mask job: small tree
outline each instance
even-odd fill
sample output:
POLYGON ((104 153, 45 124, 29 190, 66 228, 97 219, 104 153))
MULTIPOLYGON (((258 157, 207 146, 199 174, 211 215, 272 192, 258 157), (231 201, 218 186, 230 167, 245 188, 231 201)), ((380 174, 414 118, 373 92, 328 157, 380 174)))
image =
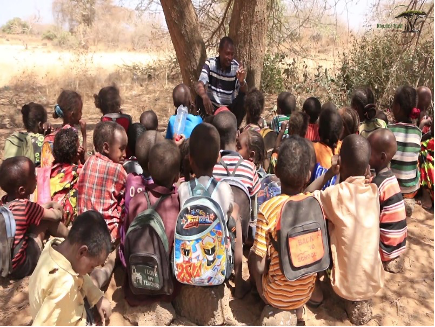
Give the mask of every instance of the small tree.
POLYGON ((2 32, 9 34, 24 34, 28 33, 29 29, 29 25, 25 22, 19 18, 15 17, 7 22, 2 28, 2 32))

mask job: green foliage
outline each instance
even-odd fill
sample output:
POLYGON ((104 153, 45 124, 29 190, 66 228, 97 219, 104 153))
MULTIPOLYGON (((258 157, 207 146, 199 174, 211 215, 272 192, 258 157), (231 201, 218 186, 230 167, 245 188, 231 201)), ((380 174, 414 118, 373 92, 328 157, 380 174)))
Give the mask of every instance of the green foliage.
POLYGON ((403 34, 392 32, 388 32, 384 34, 370 37, 363 37, 359 41, 355 39, 354 44, 349 53, 343 55, 342 59, 341 68, 337 77, 340 85, 344 88, 349 96, 353 89, 358 86, 367 86, 371 87, 380 105, 386 107, 390 107, 392 97, 396 88, 402 85, 409 85, 415 87, 422 85, 426 85, 433 90, 434 86, 434 40, 429 38, 420 41, 418 46, 408 43, 403 45, 403 34))
POLYGON ((284 90, 284 79, 281 67, 286 56, 279 54, 272 55, 267 53, 264 59, 262 75, 260 88, 263 92, 270 93, 276 93, 284 90))
POLYGON ((54 32, 50 30, 46 31, 42 36, 42 39, 45 40, 53 41, 53 40, 57 38, 57 34, 54 32))
POLYGON ((4 33, 11 34, 25 34, 29 32, 29 25, 25 22, 19 18, 18 19, 17 17, 10 20, 4 25, 2 26, 2 30, 4 33))

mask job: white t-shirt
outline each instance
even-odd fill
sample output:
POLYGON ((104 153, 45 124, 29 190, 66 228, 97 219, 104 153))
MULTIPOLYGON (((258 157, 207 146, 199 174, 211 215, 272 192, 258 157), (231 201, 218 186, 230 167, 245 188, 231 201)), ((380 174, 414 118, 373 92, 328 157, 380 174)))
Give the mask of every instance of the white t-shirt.
MULTIPOLYGON (((232 190, 229 184, 225 182, 221 181, 217 187, 212 195, 212 199, 222 206, 221 207, 224 213, 227 213, 226 219, 231 216, 232 211, 233 207, 234 198, 232 190)), ((180 208, 183 207, 185 201, 190 197, 189 186, 189 182, 183 182, 180 186, 178 190, 180 206, 180 208)), ((207 187, 211 177, 207 176, 201 176, 196 180, 200 183, 205 187, 207 187)))

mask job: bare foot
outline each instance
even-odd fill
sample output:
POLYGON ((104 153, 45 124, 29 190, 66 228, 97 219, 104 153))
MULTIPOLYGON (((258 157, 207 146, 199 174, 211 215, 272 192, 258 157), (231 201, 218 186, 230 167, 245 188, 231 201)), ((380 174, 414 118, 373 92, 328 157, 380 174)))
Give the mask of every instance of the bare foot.
POLYGON ((242 280, 242 282, 240 283, 236 283, 235 288, 234 297, 238 299, 242 299, 251 289, 251 285, 249 281, 242 280))
POLYGON ((429 210, 433 209, 433 202, 428 191, 425 187, 422 187, 422 197, 421 204, 424 210, 429 210))

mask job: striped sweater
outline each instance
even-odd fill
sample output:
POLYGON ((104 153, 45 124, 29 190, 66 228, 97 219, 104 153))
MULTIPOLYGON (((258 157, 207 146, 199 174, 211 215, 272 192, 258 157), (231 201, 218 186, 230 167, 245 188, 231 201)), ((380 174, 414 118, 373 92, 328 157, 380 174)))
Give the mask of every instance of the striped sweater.
MULTIPOLYGON (((255 165, 251 162, 246 160, 242 160, 236 170, 236 172, 233 178, 238 180, 243 183, 246 187, 251 197, 255 195, 259 191, 260 187, 259 177, 258 176, 255 165)), ((213 176, 219 181, 223 178, 229 177, 227 173, 232 174, 238 163, 241 158, 240 153, 233 151, 221 150, 221 156, 222 160, 227 167, 225 168, 222 164, 218 163, 214 166, 213 172, 213 176)))
POLYGON ((382 261, 389 261, 404 253, 406 246, 407 228, 405 206, 398 182, 392 171, 389 169, 376 174, 378 175, 372 181, 378 186, 380 199, 380 253, 382 261))
POLYGON ((419 188, 420 174, 418 168, 418 157, 420 150, 422 133, 420 129, 414 125, 405 123, 398 123, 387 126, 394 133, 397 143, 397 151, 392 160, 391 161, 391 169, 398 181, 402 193, 407 194, 416 192, 419 188))

